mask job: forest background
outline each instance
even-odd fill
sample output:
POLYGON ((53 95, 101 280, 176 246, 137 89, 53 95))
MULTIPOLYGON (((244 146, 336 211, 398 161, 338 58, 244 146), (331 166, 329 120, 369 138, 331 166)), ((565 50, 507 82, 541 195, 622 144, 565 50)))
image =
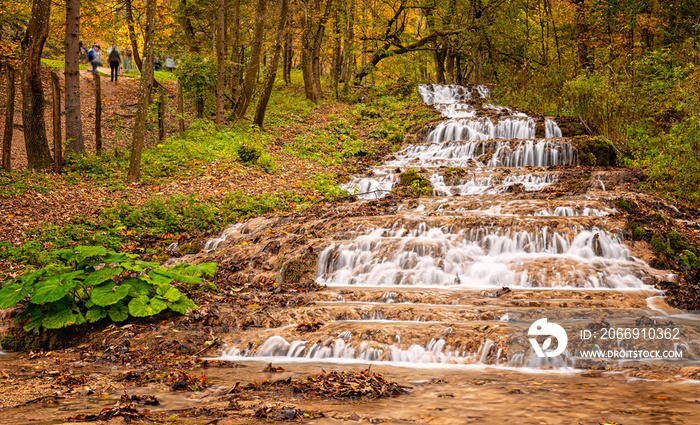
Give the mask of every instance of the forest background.
MULTIPOLYGON (((0 63, 5 84, 5 122, 10 114, 10 86, 19 85, 24 124, 4 124, 4 146, 12 139, 12 128, 24 129, 28 169, 40 170, 57 168, 42 108, 50 104, 47 83, 51 69, 66 70, 60 84, 65 102, 65 142, 61 178, 17 169, 3 174, 3 198, 50 192, 86 179, 106 190, 125 191, 124 181, 139 182, 146 192, 165 178, 192 173, 192 160, 210 167, 211 161, 232 160, 264 175, 281 175, 289 164, 283 155, 328 167, 305 174, 293 191, 232 192, 196 200, 181 192, 144 202, 122 199, 88 217, 78 215, 60 229, 45 223, 3 247, 3 257, 41 265, 41 250, 82 241, 116 248, 153 238, 209 229, 254 213, 298 207, 302 204, 341 195, 336 185, 348 168, 333 168, 350 158, 371 159, 378 152, 370 142, 387 139, 392 149, 398 146, 410 121, 403 112, 416 108, 416 83, 492 84, 497 101, 540 115, 572 117, 584 132, 611 139, 622 164, 645 171, 643 187, 688 204, 700 205, 700 46, 700 5, 697 1, 615 0, 256 0, 101 0, 90 2, 75 0, 5 0, 0 7, 0 63), (80 112, 79 93, 93 82, 79 80, 78 40, 88 48, 94 43, 131 47, 144 78, 136 78, 139 102, 132 123, 120 132, 121 120, 111 121, 110 152, 85 139, 85 128, 93 126, 80 112), (152 73, 154 56, 174 55, 178 66, 174 74, 152 73), (160 104, 167 102, 174 125, 167 131, 157 128, 160 104), (183 91, 185 107, 174 107, 179 89, 183 91), (285 143, 274 142, 290 131, 294 132, 285 143)), ((3 168, 12 169, 9 158, 3 168)))

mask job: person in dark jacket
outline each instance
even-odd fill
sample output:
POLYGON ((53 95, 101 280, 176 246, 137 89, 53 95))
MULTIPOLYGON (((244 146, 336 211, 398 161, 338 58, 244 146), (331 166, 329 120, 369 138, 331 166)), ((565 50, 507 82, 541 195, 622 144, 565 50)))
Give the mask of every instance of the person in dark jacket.
POLYGON ((112 47, 108 57, 108 61, 111 69, 111 81, 117 82, 118 74, 119 67, 121 62, 121 58, 117 49, 113 43, 112 47))

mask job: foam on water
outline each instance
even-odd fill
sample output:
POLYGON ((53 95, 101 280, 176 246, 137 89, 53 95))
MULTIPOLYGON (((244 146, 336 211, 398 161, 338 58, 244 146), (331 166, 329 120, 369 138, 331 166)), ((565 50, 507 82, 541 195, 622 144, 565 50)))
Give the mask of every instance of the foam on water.
POLYGON ((220 359, 225 360, 232 360, 244 358, 258 358, 273 359, 277 362, 282 358, 321 361, 330 359, 369 362, 405 363, 414 364, 453 364, 496 363, 501 359, 488 357, 495 345, 493 341, 488 340, 483 343, 477 352, 471 353, 464 351, 450 349, 443 338, 433 338, 424 346, 416 344, 403 348, 396 344, 388 345, 367 342, 349 343, 343 338, 328 338, 322 342, 312 343, 305 340, 295 340, 290 343, 281 336, 271 336, 254 351, 242 351, 236 348, 229 349, 220 359))
POLYGON ((328 285, 409 286, 453 286, 469 288, 485 288, 497 286, 524 287, 575 287, 608 289, 644 287, 638 264, 616 235, 594 228, 563 233, 543 227, 536 232, 484 227, 454 232, 447 228, 438 228, 421 225, 414 229, 377 229, 350 242, 330 245, 320 255, 317 282, 328 285), (551 265, 540 272, 542 262, 551 265), (576 263, 580 267, 572 268, 570 263, 576 263))

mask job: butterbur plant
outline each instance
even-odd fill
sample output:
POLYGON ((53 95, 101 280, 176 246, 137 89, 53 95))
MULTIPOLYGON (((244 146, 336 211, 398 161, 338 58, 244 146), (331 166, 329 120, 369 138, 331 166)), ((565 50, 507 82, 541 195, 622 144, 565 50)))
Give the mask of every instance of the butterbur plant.
POLYGON ((173 267, 161 267, 158 263, 138 260, 138 255, 115 252, 101 246, 78 246, 49 253, 49 265, 38 270, 23 274, 5 284, 0 291, 0 309, 19 306, 22 311, 17 318, 27 332, 38 332, 43 329, 57 329, 97 321, 107 317, 114 322, 122 322, 131 317, 143 317, 154 316, 167 309, 182 314, 197 307, 190 299, 176 288, 172 283, 199 284, 206 277, 213 277, 216 270, 215 262, 193 265, 183 263, 173 267))

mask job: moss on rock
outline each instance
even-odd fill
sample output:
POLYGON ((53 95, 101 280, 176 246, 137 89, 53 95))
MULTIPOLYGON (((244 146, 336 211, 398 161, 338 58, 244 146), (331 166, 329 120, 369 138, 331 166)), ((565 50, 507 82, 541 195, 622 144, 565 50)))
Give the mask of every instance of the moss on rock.
POLYGON ((680 255, 680 258, 682 267, 688 270, 700 270, 700 261, 696 255, 692 251, 686 250, 680 255))
POLYGON ((662 253, 661 252, 658 256, 653 259, 650 264, 651 266, 657 269, 666 270, 671 269, 671 266, 669 261, 666 255, 662 253))
POLYGON ((631 214, 634 210, 636 206, 633 202, 622 199, 619 199, 614 202, 615 206, 620 209, 626 212, 631 214))
POLYGON ((668 239, 663 235, 658 234, 654 234, 651 239, 651 245, 654 250, 659 253, 664 254, 672 255, 673 251, 670 246, 668 239))
POLYGON ((665 234, 670 244, 671 249, 676 252, 686 250, 696 252, 696 250, 689 242, 688 238, 676 231, 670 231, 665 234))
POLYGON ((587 134, 582 124, 578 122, 558 122, 558 125, 562 133, 562 137, 572 137, 581 136, 587 134))
POLYGON ((661 223, 666 223, 666 218, 662 213, 658 212, 654 212, 649 215, 649 219, 656 222, 661 223))
POLYGON ((602 137, 592 137, 588 138, 577 138, 579 157, 581 165, 598 166, 615 166, 617 163, 617 156, 611 141, 602 137))
POLYGON ((640 223, 634 222, 628 222, 626 226, 631 235, 633 240, 638 241, 644 239, 648 231, 639 224, 640 223))
POLYGON ((399 175, 399 183, 401 188, 405 188, 408 190, 397 191, 407 195, 428 196, 432 194, 433 188, 429 180, 423 176, 414 169, 410 169, 405 171, 399 175))

